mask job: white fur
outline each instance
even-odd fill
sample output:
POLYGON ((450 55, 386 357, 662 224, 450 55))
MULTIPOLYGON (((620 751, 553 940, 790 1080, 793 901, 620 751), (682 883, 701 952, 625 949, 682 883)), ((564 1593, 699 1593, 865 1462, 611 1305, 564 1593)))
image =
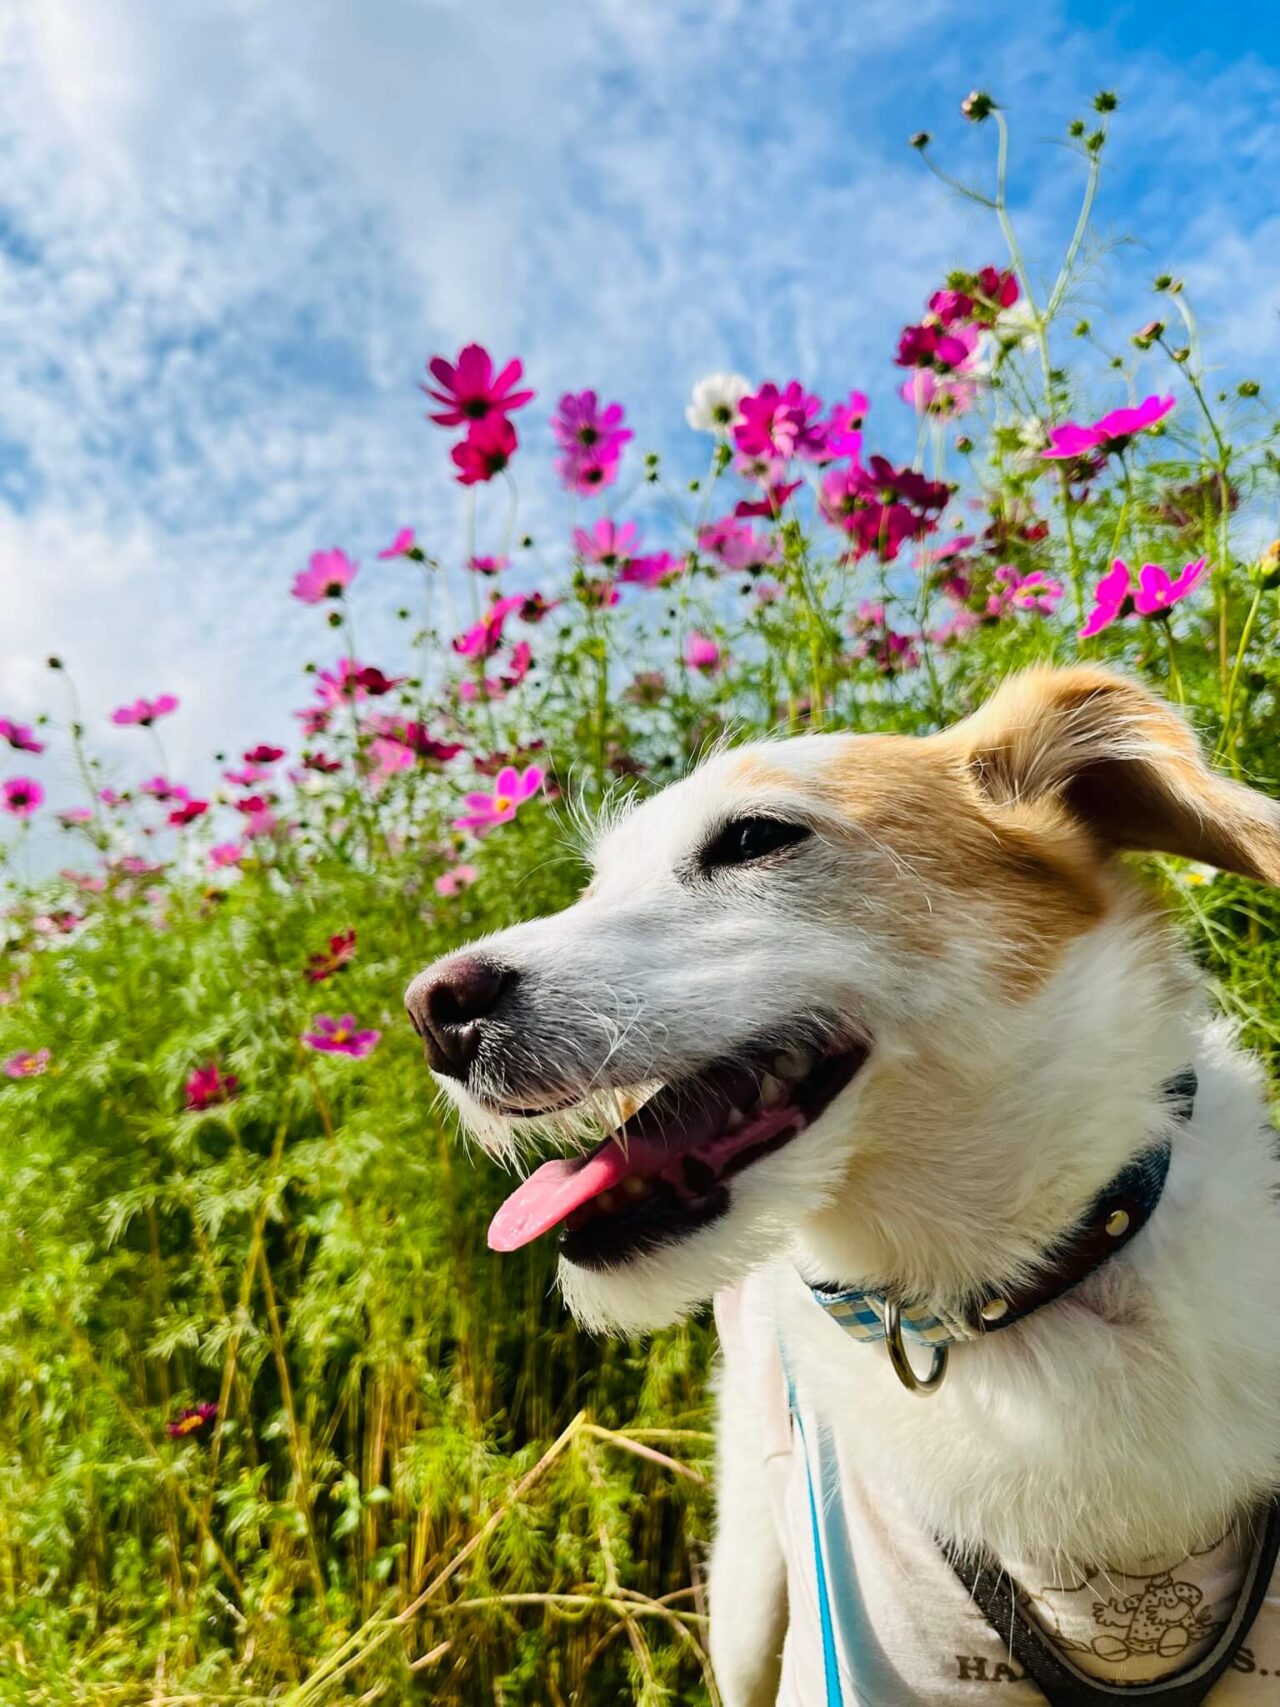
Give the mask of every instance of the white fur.
MULTIPOLYGON (((868 1475, 898 1488, 927 1528, 1013 1559, 1114 1563, 1193 1547, 1277 1481, 1280 1269, 1274 1198, 1279 1182, 1258 1074, 1203 1003, 1169 932, 1106 853, 1091 854, 1104 903, 1096 923, 1044 948, 1041 974, 1018 984, 1019 957, 1035 965, 1039 943, 1002 929, 1000 884, 959 882, 944 855, 945 817, 892 844, 821 784, 859 753, 853 737, 812 737, 747 754, 724 753, 614 827, 601 843, 591 893, 569 911, 492 937, 482 950, 522 972, 521 1040, 450 1092, 493 1152, 516 1157, 530 1129, 502 1109, 530 1101, 529 1085, 572 1092, 581 1109, 599 1092, 679 1078, 753 1040, 764 1021, 784 1029, 813 1013, 872 1039, 869 1064, 812 1128, 732 1180, 730 1212, 691 1237, 604 1274, 561 1262, 560 1285, 577 1317, 593 1328, 641 1330, 674 1320, 763 1263, 776 1263, 788 1350, 806 1397, 868 1475), (845 1283, 875 1280, 941 1306, 1015 1280, 1118 1169, 1162 1132, 1174 1140, 1168 1187, 1151 1223, 1134 1243, 1068 1297, 1008 1331, 954 1349, 943 1391, 924 1402, 898 1384, 883 1349, 855 1343, 813 1304, 796 1272, 845 1283), (818 834, 777 866, 701 879, 689 872, 694 851, 727 816, 761 811, 804 819, 818 834), (1160 1082, 1190 1063, 1201 1081, 1191 1123, 1177 1126, 1159 1098, 1160 1082)), ((713 1653, 727 1707, 771 1701, 782 1615, 782 1569, 760 1490, 758 1424, 740 1370, 722 1373, 719 1413, 719 1528, 712 1564, 713 1653)))

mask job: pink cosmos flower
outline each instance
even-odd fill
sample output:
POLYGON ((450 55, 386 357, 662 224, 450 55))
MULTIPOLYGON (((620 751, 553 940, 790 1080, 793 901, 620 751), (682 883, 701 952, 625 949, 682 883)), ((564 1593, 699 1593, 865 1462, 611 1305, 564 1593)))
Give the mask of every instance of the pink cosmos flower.
POLYGON ((215 845, 209 849, 208 858, 210 866, 215 870, 236 866, 247 856, 248 850, 244 844, 236 842, 228 842, 215 845))
POLYGON ((654 554, 635 558, 623 566, 618 577, 621 582, 648 587, 665 584, 686 569, 686 560, 664 551, 654 554))
POLYGON ((510 615, 521 607, 523 600, 517 594, 493 600, 479 622, 452 641, 453 650, 461 656, 468 658, 486 658, 493 655, 501 645, 505 622, 510 615))
POLYGON ((104 787, 99 793, 99 799, 109 808, 120 807, 126 803, 126 796, 120 794, 114 788, 104 787))
POLYGON ((435 878, 433 885, 436 893, 442 897, 449 898, 456 896, 476 881, 479 875, 478 869, 472 865, 459 863, 435 878))
POLYGON ((793 380, 782 391, 772 382, 764 384, 754 396, 744 397, 740 404, 741 422, 733 428, 734 442, 739 450, 749 454, 767 454, 786 460, 794 456, 816 460, 824 455, 826 439, 824 424, 818 419, 823 405, 818 397, 805 392, 799 381, 793 380))
POLYGON ((307 707, 292 714, 301 721, 304 736, 311 737, 323 733, 327 730, 330 719, 330 712, 323 707, 307 707))
POLYGON ((45 799, 44 789, 39 782, 32 778, 16 777, 6 780, 0 787, 0 799, 4 811, 17 818, 30 818, 45 799))
POLYGON ((209 802, 197 799, 188 799, 170 812, 167 821, 172 827, 183 827, 206 814, 209 808, 209 802))
POLYGON ((519 685, 528 674, 533 662, 530 642, 522 640, 512 647, 506 668, 500 673, 499 679, 503 689, 509 691, 519 685))
POLYGON ((341 770, 342 762, 321 752, 304 753, 302 757, 302 766, 304 770, 314 771, 319 774, 332 774, 341 770))
POLYGON ((2 1072, 10 1079, 19 1079, 41 1075, 47 1072, 51 1058, 51 1050, 45 1047, 34 1050, 20 1050, 3 1063, 2 1072))
POLYGON ((143 781, 139 784, 139 792, 146 794, 162 804, 173 802, 183 804, 191 798, 190 791, 181 785, 173 783, 160 774, 143 781))
POLYGON ((874 550, 885 563, 894 560, 905 541, 922 537, 937 527, 934 512, 944 509, 950 490, 944 483, 930 481, 909 468, 895 469, 884 457, 873 455, 868 469, 855 462, 844 468, 833 468, 825 475, 819 497, 820 508, 828 520, 849 535, 852 555, 859 558, 874 550))
POLYGON ((131 704, 117 709, 111 714, 112 722, 119 726, 136 725, 148 727, 161 718, 169 715, 178 709, 180 701, 177 696, 165 694, 159 696, 153 701, 141 697, 131 704))
POLYGON ((1080 638, 1090 638, 1125 614, 1131 599, 1131 584, 1130 571, 1123 560, 1115 559, 1111 570, 1099 582, 1094 592, 1094 606, 1080 632, 1080 638))
POLYGON ((458 482, 469 486, 490 481, 507 467, 518 447, 518 439, 514 428, 504 415, 496 415, 472 426, 465 440, 451 450, 451 457, 460 471, 456 477, 458 482))
POLYGON ((1115 409, 1087 427, 1069 422, 1050 431, 1050 447, 1041 453, 1043 459, 1075 459, 1097 451, 1104 456, 1122 451, 1137 433, 1154 427, 1170 413, 1176 404, 1173 396, 1162 398, 1152 395, 1136 407, 1115 409))
POLYGON ((803 481, 778 482, 767 487, 762 497, 757 500, 741 500, 735 505, 734 515, 740 518, 763 517, 778 518, 787 502, 804 485, 803 481))
POLYGON ((0 738, 6 741, 15 750, 39 754, 45 750, 45 744, 36 739, 30 726, 23 725, 6 718, 0 718, 0 738))
POLYGON ((70 909, 63 908, 49 913, 36 916, 32 921, 32 927, 38 934, 47 937, 71 933, 84 919, 70 909))
POLYGON ((199 1431, 218 1414, 218 1404, 206 1401, 181 1411, 176 1419, 169 1421, 165 1424, 166 1432, 171 1438, 180 1438, 199 1431))
POLYGON ((535 795, 542 788, 545 774, 537 765, 531 765, 521 774, 513 766, 504 767, 497 776, 493 793, 473 792, 464 796, 468 812, 453 821, 452 828, 469 829, 479 834, 514 818, 520 806, 535 795))
POLYGON ((929 368, 920 368, 899 388, 899 396, 919 413, 949 418, 959 416, 972 408, 977 394, 977 387, 974 381, 952 374, 941 374, 929 368))
POLYGON ((870 405, 866 394, 852 390, 846 402, 833 405, 825 430, 825 453, 828 458, 849 457, 860 458, 862 441, 861 429, 870 405))
POLYGON ((443 412, 429 416, 433 422, 448 427, 482 423, 505 418, 509 412, 525 406, 535 395, 532 390, 512 391, 524 373, 522 363, 514 358, 495 376, 491 356, 481 345, 473 344, 463 347, 454 365, 437 356, 428 361, 428 371, 440 388, 422 387, 428 396, 444 406, 443 412))
POLYGON ((496 575, 509 566, 509 559, 501 555, 474 555, 468 558, 467 567, 474 572, 488 576, 496 575))
POLYGON ((67 826, 87 824, 92 822, 94 815, 92 809, 85 807, 72 807, 58 813, 58 818, 61 823, 67 826))
POLYGON ((540 591, 535 591, 523 600, 519 614, 521 621, 531 624, 540 623, 544 617, 559 606, 564 601, 556 600, 548 601, 540 591))
POLYGON ((353 1015, 345 1014, 338 1018, 320 1014, 313 1022, 313 1031, 303 1034, 302 1041, 313 1050, 325 1053, 340 1053, 356 1058, 362 1058, 370 1054, 377 1046, 381 1037, 380 1031, 375 1029, 358 1029, 353 1015))
POLYGON ((926 322, 903 328, 894 362, 901 366, 931 368, 944 372, 965 371, 972 363, 981 335, 975 327, 961 327, 955 330, 946 330, 937 325, 926 322))
POLYGON ((255 765, 247 765, 241 768, 227 769, 222 773, 226 781, 239 788, 251 788, 268 777, 270 773, 265 768, 255 765))
POLYGON ((307 569, 298 573, 292 584, 292 595, 304 603, 313 605, 341 597, 356 575, 358 566, 340 549, 313 552, 307 569))
POLYGON ((307 981, 313 983, 324 981, 348 965, 356 954, 357 932, 353 929, 329 936, 327 949, 310 954, 304 972, 307 981))
POLYGON ((700 529, 696 540, 700 549, 719 558, 730 571, 749 572, 777 563, 780 553, 778 542, 769 535, 755 532, 747 523, 731 518, 723 518, 700 529))
MULTIPOLYGON (((320 671, 317 675, 316 695, 327 708, 367 696, 380 697, 402 684, 405 678, 388 678, 378 667, 359 664, 351 658, 339 659, 336 671, 320 671)), ((304 732, 309 734, 321 732, 327 725, 327 714, 321 722, 319 712, 297 714, 304 719, 304 732)))
POLYGON ((1012 610, 1049 615, 1055 611, 1064 593, 1063 583, 1047 578, 1042 571, 1033 571, 1023 576, 1013 565, 1002 565, 995 570, 993 578, 997 588, 988 598, 986 615, 997 618, 1012 610))
POLYGON ((557 413, 552 417, 551 426, 561 451, 555 467, 566 489, 582 494, 588 494, 612 483, 617 473, 624 447, 635 435, 623 425, 626 413, 620 403, 602 404, 594 390, 588 389, 576 394, 566 393, 561 397, 557 413))
POLYGON ((631 522, 618 524, 606 517, 599 518, 590 531, 580 527, 573 530, 573 543, 575 552, 586 561, 611 569, 629 561, 640 543, 640 534, 637 525, 631 522))
POLYGON ((376 553, 378 560, 385 561, 411 554, 417 549, 415 531, 410 528, 404 528, 398 532, 388 546, 376 553))
POLYGON ((1181 575, 1171 579, 1161 566, 1150 564, 1144 565, 1140 573, 1138 587, 1134 595, 1134 605, 1138 614, 1149 617, 1162 616, 1176 603, 1190 594, 1202 580, 1207 570, 1207 559, 1203 557, 1186 565, 1181 575))
POLYGON ((683 654, 685 663, 691 668, 707 674, 714 674, 719 670, 722 660, 722 651, 715 641, 695 629, 688 635, 683 654))
POLYGON ((234 1075, 224 1074, 215 1061, 210 1061, 205 1066, 196 1068, 185 1083, 185 1110, 198 1111, 232 1099, 238 1093, 239 1081, 234 1075))

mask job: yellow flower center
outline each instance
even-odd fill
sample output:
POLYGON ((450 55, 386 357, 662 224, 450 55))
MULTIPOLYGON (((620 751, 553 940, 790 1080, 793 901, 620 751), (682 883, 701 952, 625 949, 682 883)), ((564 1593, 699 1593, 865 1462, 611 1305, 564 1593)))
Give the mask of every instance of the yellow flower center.
POLYGON ((336 1043, 343 1043, 349 1040, 352 1034, 348 1029, 339 1026, 331 1035, 332 1041, 336 1043))
POLYGON ((499 812, 505 812, 512 808, 514 803, 511 797, 503 795, 495 795, 494 800, 495 809, 499 812))

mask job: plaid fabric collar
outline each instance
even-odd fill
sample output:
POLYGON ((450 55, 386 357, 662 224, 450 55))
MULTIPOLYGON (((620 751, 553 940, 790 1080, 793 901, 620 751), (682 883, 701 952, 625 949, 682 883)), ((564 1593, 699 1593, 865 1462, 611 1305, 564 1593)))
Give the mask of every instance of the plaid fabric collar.
MULTIPOLYGON (((938 1348, 980 1338, 1014 1323, 1065 1294, 1131 1241, 1146 1223, 1162 1195, 1171 1156, 1171 1144, 1166 1140, 1151 1146, 1113 1178, 1088 1206, 1072 1229, 1046 1251, 1037 1271, 1024 1284, 968 1300, 954 1313, 901 1301, 901 1330, 906 1340, 938 1348)), ((886 1292, 875 1288, 833 1289, 811 1284, 813 1299, 853 1338, 868 1342, 884 1341, 886 1292)), ((1162 1089, 1172 1115, 1182 1123, 1190 1119, 1199 1082, 1190 1067, 1166 1082, 1162 1089)))

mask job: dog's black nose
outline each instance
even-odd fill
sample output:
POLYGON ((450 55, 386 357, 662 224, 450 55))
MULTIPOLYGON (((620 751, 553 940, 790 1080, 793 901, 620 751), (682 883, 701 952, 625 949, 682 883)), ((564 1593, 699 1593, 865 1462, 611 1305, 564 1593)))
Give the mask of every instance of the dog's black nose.
POLYGON ((446 961, 419 975, 407 989, 405 1000, 410 1019, 423 1039, 428 1062, 436 1072, 464 1080, 480 1046, 482 1020, 492 1017, 505 990, 515 981, 516 974, 474 955, 462 955, 446 961))

